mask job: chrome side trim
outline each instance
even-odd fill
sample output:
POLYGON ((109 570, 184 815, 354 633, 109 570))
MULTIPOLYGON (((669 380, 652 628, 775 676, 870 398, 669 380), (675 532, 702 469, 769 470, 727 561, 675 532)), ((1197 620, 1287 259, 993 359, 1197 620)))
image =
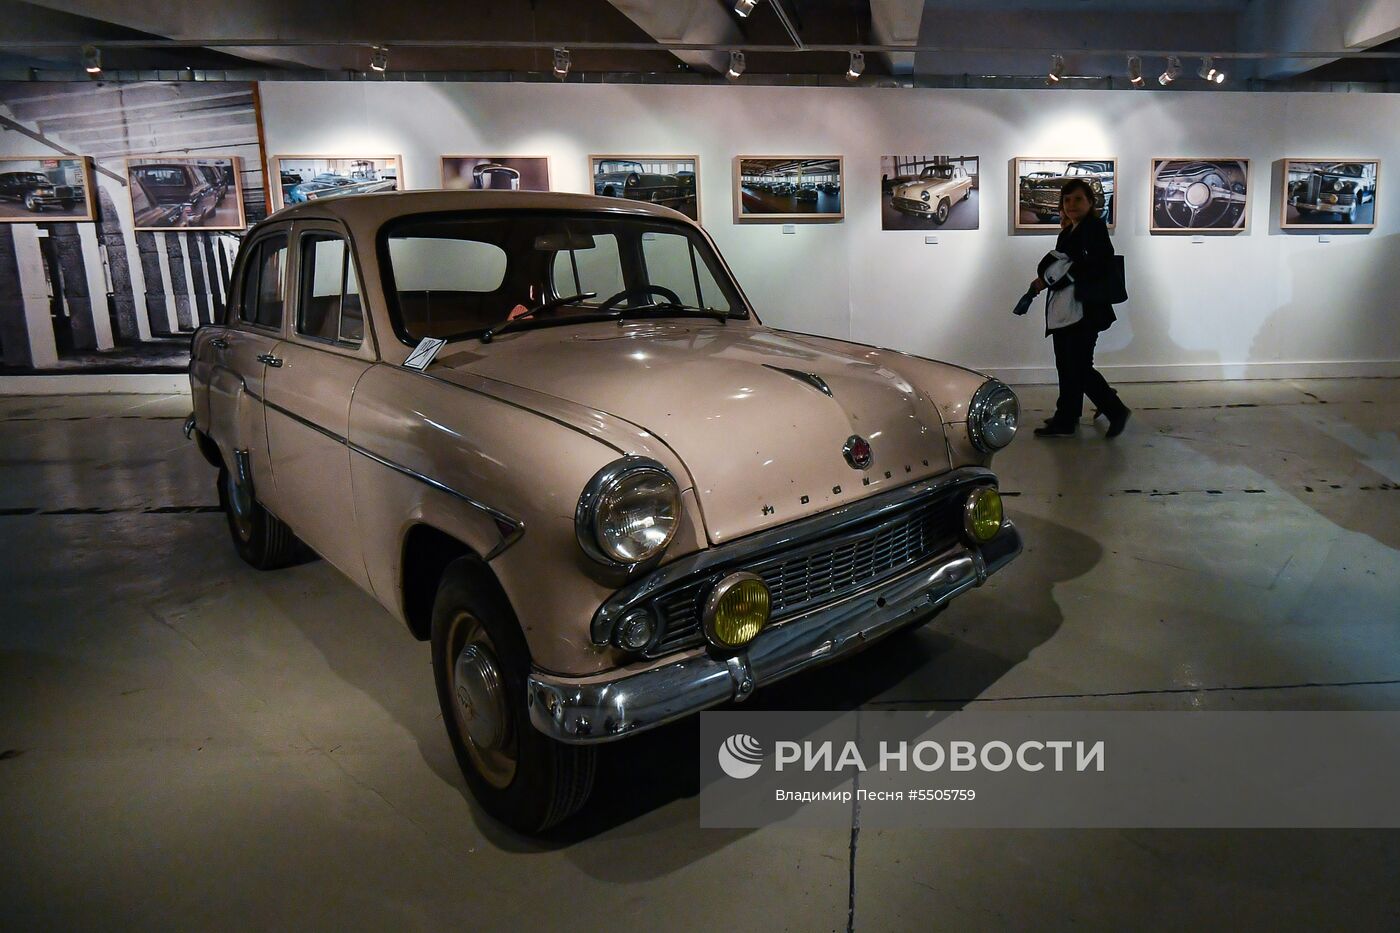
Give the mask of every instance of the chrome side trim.
POLYGON ((609 644, 615 624, 630 608, 688 577, 719 569, 721 565, 739 564, 759 556, 794 549, 813 541, 835 536, 856 524, 885 517, 923 499, 938 495, 950 488, 967 483, 995 481, 995 473, 984 467, 965 467, 885 493, 842 505, 813 517, 794 522, 677 559, 615 593, 595 613, 590 629, 592 641, 600 646, 609 644))
POLYGON ((502 536, 500 541, 482 559, 489 562, 516 542, 525 533, 525 525, 522 521, 469 496, 445 484, 351 442, 348 449, 401 474, 411 478, 458 499, 489 516, 495 521, 502 536))
POLYGON ((276 404, 263 399, 248 390, 249 397, 261 402, 267 407, 317 432, 359 454, 403 475, 407 476, 454 497, 491 517, 497 526, 502 539, 482 559, 488 562, 506 550, 522 537, 526 528, 523 521, 477 500, 462 492, 359 445, 276 404))
POLYGON ((930 564, 869 591, 762 631, 744 651, 727 656, 702 650, 636 672, 582 679, 567 678, 534 669, 527 683, 527 706, 533 727, 554 740, 571 744, 590 744, 610 741, 648 730, 731 700, 743 700, 756 688, 843 657, 892 632, 927 619, 954 598, 982 582, 1021 553, 1022 541, 1014 525, 1008 523, 1001 534, 979 549, 957 544, 930 564))

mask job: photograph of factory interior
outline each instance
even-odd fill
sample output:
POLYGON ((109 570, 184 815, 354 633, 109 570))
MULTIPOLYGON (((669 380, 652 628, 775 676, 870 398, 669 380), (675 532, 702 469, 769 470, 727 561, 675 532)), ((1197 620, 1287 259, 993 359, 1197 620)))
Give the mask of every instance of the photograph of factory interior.
POLYGON ((0 901, 5 929, 656 929, 1299 930, 1400 928, 1400 624, 1400 2, 1392 0, 476 0, 369 4, 0 0, 0 901))

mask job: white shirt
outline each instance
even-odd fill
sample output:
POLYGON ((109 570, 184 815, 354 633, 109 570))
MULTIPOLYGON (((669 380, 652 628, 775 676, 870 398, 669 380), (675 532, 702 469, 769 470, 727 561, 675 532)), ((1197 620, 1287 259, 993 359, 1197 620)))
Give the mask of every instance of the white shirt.
MULTIPOLYGON (((1066 287, 1056 289, 1047 288, 1046 311, 1046 328, 1051 331, 1060 329, 1080 321, 1084 315, 1082 306, 1075 296, 1072 277, 1066 287)), ((1055 262, 1048 266, 1042 276, 1048 286, 1052 286, 1069 276, 1071 261, 1069 257, 1057 251, 1053 251, 1050 255, 1055 257, 1055 262)))

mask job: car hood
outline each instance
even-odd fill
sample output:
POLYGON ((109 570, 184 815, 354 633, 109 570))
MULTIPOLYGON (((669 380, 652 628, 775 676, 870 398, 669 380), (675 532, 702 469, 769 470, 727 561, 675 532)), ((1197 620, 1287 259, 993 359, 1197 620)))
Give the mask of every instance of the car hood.
POLYGON ((915 193, 925 190, 932 192, 955 185, 953 179, 929 179, 906 183, 896 187, 896 194, 902 194, 906 192, 915 193))
POLYGON ((693 485, 710 542, 716 544, 948 470, 951 465, 939 410, 933 401, 872 348, 810 338, 743 322, 672 319, 545 328, 503 335, 479 350, 453 354, 442 363, 461 372, 566 400, 629 421, 664 442, 686 466, 690 476, 676 479, 693 485), (874 461, 863 471, 848 463, 843 448, 856 435, 869 441, 874 461))

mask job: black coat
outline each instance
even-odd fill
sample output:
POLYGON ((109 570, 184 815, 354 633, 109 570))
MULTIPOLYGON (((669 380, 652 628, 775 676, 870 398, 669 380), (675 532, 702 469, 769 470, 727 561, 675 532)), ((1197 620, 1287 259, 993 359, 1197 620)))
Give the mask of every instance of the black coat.
MULTIPOLYGON (((1055 250, 1071 258, 1071 266, 1068 275, 1049 287, 1054 291, 1075 283, 1099 280, 1111 274, 1110 261, 1115 254, 1105 222, 1098 214, 1091 214, 1076 226, 1060 231, 1055 250)), ((1084 302, 1083 307, 1085 319, 1098 331, 1106 330, 1116 319, 1112 305, 1106 302, 1084 302)), ((1048 256, 1041 261, 1038 271, 1043 276, 1044 270, 1053 260, 1048 256)))

